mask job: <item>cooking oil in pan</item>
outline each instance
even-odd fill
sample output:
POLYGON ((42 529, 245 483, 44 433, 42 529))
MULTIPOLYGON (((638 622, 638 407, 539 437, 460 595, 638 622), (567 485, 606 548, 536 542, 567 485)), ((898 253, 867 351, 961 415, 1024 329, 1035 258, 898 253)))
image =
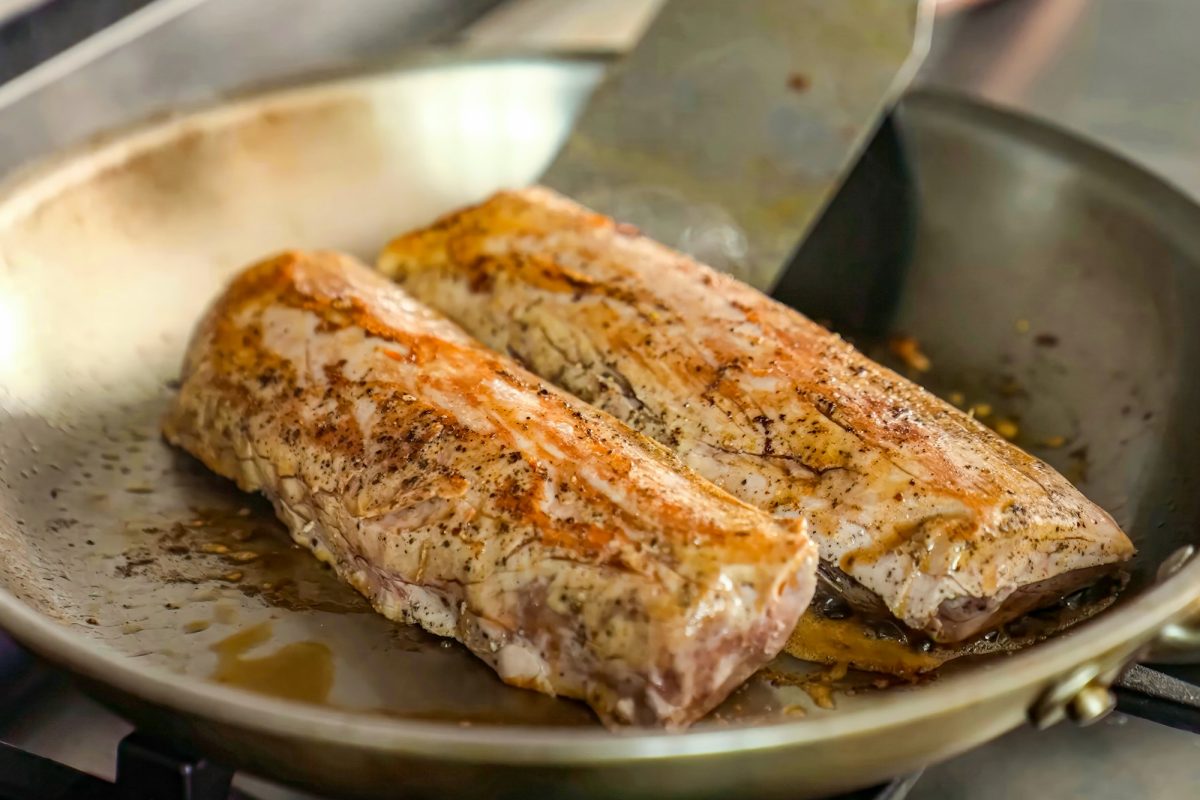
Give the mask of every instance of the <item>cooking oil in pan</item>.
POLYGON ((266 695, 318 704, 326 702, 334 683, 334 659, 330 648, 320 642, 304 641, 287 644, 266 655, 248 658, 249 652, 268 642, 272 635, 272 624, 267 621, 242 630, 215 643, 211 648, 217 655, 217 665, 211 677, 216 681, 266 695))

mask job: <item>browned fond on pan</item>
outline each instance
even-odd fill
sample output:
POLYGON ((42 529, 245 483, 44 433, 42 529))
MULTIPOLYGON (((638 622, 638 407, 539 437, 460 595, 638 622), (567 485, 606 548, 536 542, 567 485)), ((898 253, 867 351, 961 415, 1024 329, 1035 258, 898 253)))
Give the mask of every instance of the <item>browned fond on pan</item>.
POLYGON ((784 516, 807 515, 827 570, 843 572, 881 598, 895 617, 943 642, 959 641, 1084 584, 1133 555, 1132 544, 1111 519, 1050 467, 1001 439, 982 425, 903 378, 865 358, 838 337, 753 289, 547 190, 536 188, 502 194, 392 242, 380 258, 381 269, 495 349, 511 354, 531 369, 677 450, 687 464, 742 499, 784 516))
POLYGON ((392 619, 414 622, 440 635, 457 637, 510 684, 585 699, 607 723, 684 725, 704 714, 779 650, 813 592, 816 552, 797 521, 785 524, 727 494, 681 465, 669 451, 485 349, 449 322, 351 258, 330 253, 288 253, 250 268, 237 277, 200 323, 187 353, 182 386, 164 425, 167 437, 245 490, 264 492, 299 544, 309 548, 392 619))

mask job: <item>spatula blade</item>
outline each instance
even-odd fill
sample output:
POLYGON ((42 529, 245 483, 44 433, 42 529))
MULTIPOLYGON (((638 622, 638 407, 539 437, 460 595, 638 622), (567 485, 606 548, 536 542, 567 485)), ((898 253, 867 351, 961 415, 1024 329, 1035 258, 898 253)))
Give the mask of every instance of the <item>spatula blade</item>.
POLYGON ((911 78, 927 47, 930 6, 919 0, 668 0, 637 46, 614 67, 594 95, 564 147, 545 174, 544 183, 764 289, 771 289, 793 251, 841 184, 884 115, 911 78))

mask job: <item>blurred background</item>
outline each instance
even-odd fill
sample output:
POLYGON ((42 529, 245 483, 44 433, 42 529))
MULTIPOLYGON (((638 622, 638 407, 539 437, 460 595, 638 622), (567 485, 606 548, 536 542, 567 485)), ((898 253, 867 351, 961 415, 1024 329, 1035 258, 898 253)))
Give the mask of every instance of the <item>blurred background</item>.
MULTIPOLYGON (((4 125, 0 169, 34 153, 166 106, 204 102, 236 87, 311 71, 386 59, 409 47, 463 40, 483 45, 620 49, 634 41, 659 5, 659 0, 169 0, 0 0, 0 110, 86 62, 86 92, 71 94, 71 109, 45 105, 35 116, 45 127, 15 131, 4 125), (122 44, 158 28, 154 41, 128 51, 122 44)), ((1200 4, 1190 0, 941 0, 931 53, 917 83, 955 88, 1047 118, 1106 143, 1193 191, 1200 191, 1200 103, 1196 102, 1195 78, 1200 62, 1194 35, 1200 28, 1200 4)))

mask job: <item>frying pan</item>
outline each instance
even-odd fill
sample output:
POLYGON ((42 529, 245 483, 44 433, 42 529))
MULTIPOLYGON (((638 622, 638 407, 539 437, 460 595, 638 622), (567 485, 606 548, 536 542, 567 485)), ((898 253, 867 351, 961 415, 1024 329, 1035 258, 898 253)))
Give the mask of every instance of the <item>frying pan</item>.
POLYGON ((1171 188, 1104 152, 1037 123, 949 96, 912 95, 900 115, 911 146, 920 202, 913 258, 902 276, 890 325, 917 338, 934 363, 930 386, 990 403, 1020 424, 1023 440, 1114 513, 1139 546, 1129 586, 1115 606, 1087 623, 1016 655, 959 662, 931 682, 838 698, 836 710, 821 709, 785 677, 806 669, 786 656, 686 734, 604 732, 579 705, 505 687, 464 651, 380 618, 308 558, 289 550, 266 508, 162 444, 156 429, 189 331, 204 305, 242 263, 283 247, 337 247, 370 258, 392 234, 497 189, 536 179, 604 69, 604 59, 585 55, 420 57, 401 68, 266 93, 115 134, 15 175, 0 195, 0 627, 75 674, 90 691, 150 733, 195 745, 236 767, 319 790, 355 795, 620 796, 813 796, 867 784, 973 747, 1027 720, 1099 713, 1111 678, 1132 658, 1193 638, 1200 565, 1179 550, 1200 540, 1200 316, 1200 210, 1171 188), (1070 440, 1059 449, 1036 449, 1041 438, 1070 440))

